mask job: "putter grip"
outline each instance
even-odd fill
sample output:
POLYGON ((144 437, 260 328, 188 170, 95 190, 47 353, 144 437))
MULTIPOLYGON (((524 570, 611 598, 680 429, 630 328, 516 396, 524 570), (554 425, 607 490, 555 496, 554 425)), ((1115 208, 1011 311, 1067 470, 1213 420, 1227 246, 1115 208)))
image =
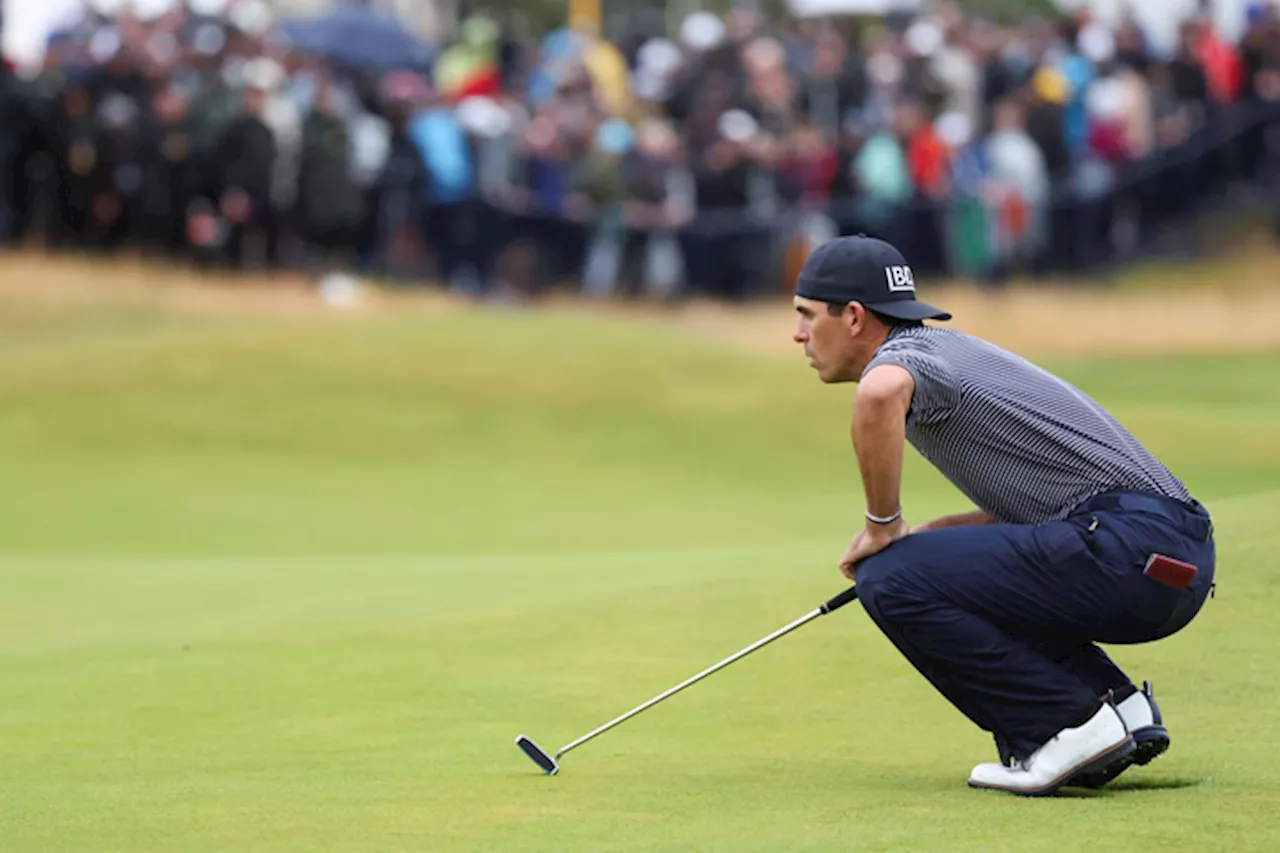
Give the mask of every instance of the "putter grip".
POLYGON ((842 607, 857 598, 856 585, 850 587, 841 593, 832 598, 822 605, 820 609, 823 614, 828 614, 842 607))

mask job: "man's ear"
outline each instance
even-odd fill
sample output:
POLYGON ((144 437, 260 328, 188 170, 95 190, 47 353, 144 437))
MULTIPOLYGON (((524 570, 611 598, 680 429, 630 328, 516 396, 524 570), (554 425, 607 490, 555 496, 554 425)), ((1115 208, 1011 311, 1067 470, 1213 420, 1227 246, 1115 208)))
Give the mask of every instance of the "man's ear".
POLYGON ((846 305, 842 315, 845 323, 851 334, 855 334, 865 325, 867 318, 867 312, 865 307, 859 302, 853 301, 846 305))

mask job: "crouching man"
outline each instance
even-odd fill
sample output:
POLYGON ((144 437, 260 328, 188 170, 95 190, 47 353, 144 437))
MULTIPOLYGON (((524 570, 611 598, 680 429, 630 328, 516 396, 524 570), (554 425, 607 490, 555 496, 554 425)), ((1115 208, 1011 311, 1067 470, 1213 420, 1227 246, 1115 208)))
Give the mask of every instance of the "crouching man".
POLYGON ((950 320, 949 314, 917 300, 912 270, 895 247, 859 235, 830 241, 814 252, 798 276, 794 301, 799 320, 794 334, 823 383, 859 382, 850 429, 866 495, 866 519, 840 563, 870 618, 927 680, 974 723, 993 735, 1002 761, 975 766, 968 780, 973 787, 1044 796, 1067 784, 1100 787, 1134 764, 1148 764, 1171 743, 1148 683, 1140 690, 1097 644, 1134 644, 1156 641, 1183 629, 1200 610, 1214 585, 1215 549, 1211 519, 1178 479, 1102 407, 1069 383, 984 340, 924 320, 950 320), (904 446, 907 441, 976 505, 975 511, 910 527, 902 515, 899 492, 904 446))

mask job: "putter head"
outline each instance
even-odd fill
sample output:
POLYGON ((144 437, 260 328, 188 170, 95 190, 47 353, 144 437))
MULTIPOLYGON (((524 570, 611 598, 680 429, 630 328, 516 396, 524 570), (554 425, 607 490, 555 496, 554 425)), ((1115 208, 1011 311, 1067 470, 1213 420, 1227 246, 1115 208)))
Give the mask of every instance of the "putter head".
POLYGON ((520 734, 515 741, 518 747, 549 776, 558 774, 559 767, 554 758, 526 736, 520 734))

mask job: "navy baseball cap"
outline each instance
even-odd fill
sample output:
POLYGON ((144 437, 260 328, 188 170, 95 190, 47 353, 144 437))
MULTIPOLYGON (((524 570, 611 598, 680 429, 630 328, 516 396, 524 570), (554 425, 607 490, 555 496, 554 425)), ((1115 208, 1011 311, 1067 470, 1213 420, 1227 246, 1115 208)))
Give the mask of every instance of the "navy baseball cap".
POLYGON ((808 299, 842 305, 855 301, 877 313, 901 320, 951 320, 951 314, 933 306, 917 300, 913 272, 901 253, 889 243, 863 235, 832 239, 817 248, 808 258, 797 279, 795 295, 808 299))

